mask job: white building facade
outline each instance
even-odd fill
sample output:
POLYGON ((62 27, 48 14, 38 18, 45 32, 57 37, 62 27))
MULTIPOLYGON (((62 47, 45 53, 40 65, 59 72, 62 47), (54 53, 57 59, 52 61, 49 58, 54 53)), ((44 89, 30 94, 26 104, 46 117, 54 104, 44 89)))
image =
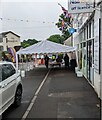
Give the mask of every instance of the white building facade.
POLYGON ((7 31, 9 32, 4 32, 0 34, 0 51, 8 51, 6 50, 10 47, 14 48, 12 47, 16 46, 20 46, 21 44, 20 40, 20 36, 16 34, 11 31, 7 31))
POLYGON ((102 1, 100 0, 101 1, 97 3, 95 9, 92 13, 83 13, 79 15, 77 15, 77 21, 74 21, 73 24, 74 27, 77 27, 78 31, 77 33, 73 34, 74 46, 77 46, 77 60, 79 69, 81 70, 84 76, 89 82, 93 87, 98 95, 99 98, 101 98, 101 77, 102 71, 101 67, 102 67, 101 59, 102 41, 102 7, 102 1))

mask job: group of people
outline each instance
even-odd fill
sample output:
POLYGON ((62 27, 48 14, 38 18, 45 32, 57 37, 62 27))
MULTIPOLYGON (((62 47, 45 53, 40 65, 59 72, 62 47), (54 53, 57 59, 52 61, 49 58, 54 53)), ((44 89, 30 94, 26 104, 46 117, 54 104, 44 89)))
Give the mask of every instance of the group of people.
POLYGON ((9 53, 7 56, 3 51, 2 53, 2 61, 14 62, 14 56, 13 58, 12 54, 9 53))
MULTIPOLYGON (((69 56, 66 54, 68 53, 66 53, 63 58, 63 60, 64 58, 65 68, 69 68, 70 66, 71 69, 75 71, 75 67, 77 66, 76 61, 76 59, 71 59, 69 63, 69 56)), ((47 67, 48 69, 49 62, 49 58, 47 54, 46 54, 44 58, 45 62, 46 69, 47 67)), ((58 56, 56 60, 56 62, 62 62, 62 57, 60 56, 58 56)), ((55 61, 55 57, 52 56, 52 59, 53 61, 53 57, 55 61)))

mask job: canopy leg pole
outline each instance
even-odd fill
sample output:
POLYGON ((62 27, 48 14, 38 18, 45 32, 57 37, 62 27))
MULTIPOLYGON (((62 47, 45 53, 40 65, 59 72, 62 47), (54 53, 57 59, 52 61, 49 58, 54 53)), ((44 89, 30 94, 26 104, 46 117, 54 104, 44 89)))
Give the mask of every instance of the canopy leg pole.
POLYGON ((28 54, 26 55, 27 63, 27 71, 29 71, 28 60, 28 54))
POLYGON ((18 71, 18 56, 16 52, 16 71, 18 71))
POLYGON ((37 64, 37 52, 35 55, 35 67, 39 66, 37 64))
POLYGON ((25 69, 27 72, 27 55, 25 55, 25 69))

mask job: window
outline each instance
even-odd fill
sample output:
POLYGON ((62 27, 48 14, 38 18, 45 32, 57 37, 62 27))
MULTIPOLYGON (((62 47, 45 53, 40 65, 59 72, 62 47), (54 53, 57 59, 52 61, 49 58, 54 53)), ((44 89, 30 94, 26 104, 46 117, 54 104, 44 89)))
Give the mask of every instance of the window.
POLYGON ((89 24, 89 38, 91 38, 91 21, 89 24))
POLYGON ((16 73, 16 72, 14 68, 11 64, 4 64, 6 65, 2 65, 2 81, 6 79, 16 73))
POLYGON ((8 42, 8 38, 6 38, 6 44, 8 42))
POLYGON ((88 24, 87 26, 87 40, 88 38, 88 24))
POLYGON ((83 47, 86 47, 86 42, 84 42, 83 45, 83 47))
POLYGON ((92 22, 92 37, 94 37, 94 19, 92 22))
POLYGON ((80 43, 80 48, 82 48, 82 43, 80 43))
POLYGON ((84 28, 84 40, 86 40, 86 28, 84 28))
POLYGON ((4 50, 3 46, 0 46, 0 51, 3 51, 4 50))
POLYGON ((0 42, 3 42, 3 38, 0 38, 0 42))
POLYGON ((8 66, 10 70, 10 74, 11 76, 16 73, 16 71, 12 65, 8 64, 8 66))

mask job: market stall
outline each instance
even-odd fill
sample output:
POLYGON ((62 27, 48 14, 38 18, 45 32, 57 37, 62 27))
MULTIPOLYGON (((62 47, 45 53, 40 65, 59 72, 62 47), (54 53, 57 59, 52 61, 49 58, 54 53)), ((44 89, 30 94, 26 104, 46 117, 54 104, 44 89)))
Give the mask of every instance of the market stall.
POLYGON ((72 52, 76 50, 77 49, 73 47, 60 44, 46 40, 43 40, 35 44, 24 49, 20 50, 16 53, 16 66, 18 70, 18 55, 28 55, 29 54, 33 55, 36 54, 34 55, 39 54, 43 54, 58 53, 65 53, 72 52))

